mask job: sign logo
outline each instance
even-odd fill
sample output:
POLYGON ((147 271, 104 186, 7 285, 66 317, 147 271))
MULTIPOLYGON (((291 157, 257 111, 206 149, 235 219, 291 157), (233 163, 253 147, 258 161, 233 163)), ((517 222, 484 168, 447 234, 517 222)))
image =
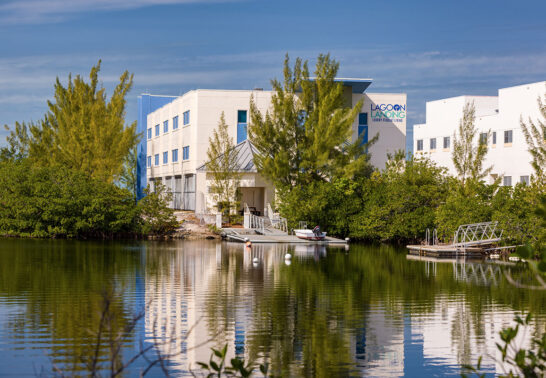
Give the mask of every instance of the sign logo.
POLYGON ((402 122, 406 117, 406 104, 371 104, 370 107, 372 120, 376 122, 402 122))

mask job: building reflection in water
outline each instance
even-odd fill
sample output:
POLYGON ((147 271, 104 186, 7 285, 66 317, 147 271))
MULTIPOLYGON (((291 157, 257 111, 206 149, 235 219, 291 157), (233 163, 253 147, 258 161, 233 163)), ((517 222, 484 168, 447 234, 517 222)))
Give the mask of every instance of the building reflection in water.
MULTIPOLYGON (((297 329, 298 307, 296 296, 289 287, 284 288, 291 298, 283 298, 287 305, 276 312, 282 314, 282 320, 261 312, 268 308, 263 302, 278 300, 265 293, 270 289, 288 284, 282 278, 293 266, 287 266, 285 256, 289 252, 294 263, 311 264, 327 260, 329 253, 346 253, 344 249, 332 250, 319 245, 254 244, 249 251, 243 244, 234 243, 174 242, 171 248, 148 246, 145 280, 145 302, 151 304, 146 313, 145 332, 147 341, 175 336, 180 341, 161 351, 166 354, 177 354, 170 362, 170 368, 185 373, 199 361, 209 361, 211 347, 221 348, 228 343, 228 358, 235 356, 260 362, 264 359, 287 358, 280 356, 285 352, 291 354, 287 369, 291 369, 305 358, 310 340, 297 329), (267 329, 275 329, 273 322, 283 322, 282 328, 288 341, 267 334, 267 329)), ((339 335, 353 365, 347 368, 351 374, 379 376, 398 376, 407 374, 411 364, 446 365, 444 372, 457 374, 461 364, 475 364, 479 356, 484 356, 484 367, 500 374, 505 368, 493 359, 501 360, 495 344, 500 341, 498 335, 501 329, 512 324, 514 313, 509 307, 492 304, 477 320, 475 312, 463 293, 455 294, 437 295, 425 308, 409 309, 403 299, 392 296, 374 296, 370 302, 356 310, 354 318, 345 318, 345 314, 325 317, 327 327, 326 334, 339 335)), ((498 271, 487 266, 461 266, 453 263, 453 276, 455 280, 481 285, 495 285, 502 279, 498 271)), ((428 278, 436 276, 437 267, 432 261, 423 261, 424 266, 421 270, 428 278)), ((532 333, 531 329, 520 342, 527 346, 532 333)), ((315 311, 322 311, 320 303, 315 311)))

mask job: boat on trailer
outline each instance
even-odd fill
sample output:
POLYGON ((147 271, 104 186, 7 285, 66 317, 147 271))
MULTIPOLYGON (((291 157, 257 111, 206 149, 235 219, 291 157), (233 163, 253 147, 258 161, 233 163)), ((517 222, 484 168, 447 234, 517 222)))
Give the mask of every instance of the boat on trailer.
POLYGON ((301 239, 316 241, 320 241, 324 240, 326 236, 326 232, 319 232, 321 231, 316 232, 312 230, 306 229, 297 229, 293 231, 297 237, 301 239))

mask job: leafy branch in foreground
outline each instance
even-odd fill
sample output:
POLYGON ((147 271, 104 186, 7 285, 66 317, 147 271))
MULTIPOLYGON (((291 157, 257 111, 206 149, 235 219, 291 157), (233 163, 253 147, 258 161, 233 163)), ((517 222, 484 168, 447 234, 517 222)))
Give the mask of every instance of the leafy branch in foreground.
POLYGON ((127 359, 123 359, 123 348, 131 339, 136 327, 144 318, 152 303, 148 302, 144 309, 134 314, 125 325, 120 326, 121 318, 119 304, 119 299, 116 293, 104 290, 102 294, 102 300, 98 324, 95 328, 86 330, 92 341, 87 350, 81 354, 74 356, 76 362, 70 371, 53 364, 52 368, 54 375, 60 377, 80 375, 83 371, 91 377, 99 377, 103 376, 116 377, 123 376, 136 361, 145 361, 144 366, 140 369, 139 376, 144 377, 155 367, 159 367, 166 377, 171 376, 167 366, 168 361, 183 353, 206 345, 212 339, 207 339, 190 348, 181 348, 180 345, 186 341, 193 331, 198 322, 189 328, 188 332, 182 337, 175 333, 176 328, 173 328, 169 335, 159 336, 157 331, 163 329, 164 325, 158 324, 158 318, 153 319, 153 338, 151 342, 139 341, 139 348, 137 352, 127 359))
MULTIPOLYGON (((221 350, 211 348, 212 352, 208 364, 203 362, 196 362, 203 370, 208 371, 207 377, 219 377, 223 376, 244 377, 250 377, 256 367, 252 361, 247 363, 242 359, 235 357, 230 360, 231 366, 226 365, 227 345, 226 343, 221 350)), ((267 363, 259 365, 259 369, 263 376, 267 378, 268 365, 267 363)), ((198 376, 190 369, 190 371, 194 377, 198 376)))
MULTIPOLYGON (((515 340, 521 329, 530 325, 531 321, 531 314, 529 314, 523 319, 517 315, 515 319, 516 326, 503 329, 499 334, 503 344, 497 344, 497 348, 501 353, 501 361, 497 361, 502 366, 509 366, 508 371, 504 371, 504 374, 500 377, 514 377, 518 376, 531 377, 543 377, 546 372, 546 333, 543 333, 541 337, 533 338, 531 342, 531 346, 528 350, 519 346, 515 340)), ((468 365, 463 365, 463 369, 480 377, 485 377, 485 373, 481 373, 481 367, 482 357, 480 357, 476 366, 468 365)), ((462 377, 467 377, 467 373, 462 373, 462 377)))

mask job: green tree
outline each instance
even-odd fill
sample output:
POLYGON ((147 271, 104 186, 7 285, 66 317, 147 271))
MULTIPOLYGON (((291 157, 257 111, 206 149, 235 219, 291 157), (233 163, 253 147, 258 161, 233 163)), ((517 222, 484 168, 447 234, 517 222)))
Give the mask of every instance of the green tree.
POLYGON ((228 126, 225 121, 225 116, 223 111, 218 126, 214 131, 212 135, 209 139, 209 146, 207 152, 208 163, 206 163, 207 175, 212 176, 212 182, 210 190, 214 197, 215 201, 221 209, 227 211, 228 215, 237 207, 237 192, 241 176, 239 167, 237 162, 238 158, 238 153, 233 142, 233 138, 229 136, 228 130, 228 126))
POLYGON ((546 228, 541 223, 540 215, 534 213, 540 204, 540 195, 545 192, 545 187, 537 182, 533 182, 529 185, 519 183, 513 187, 508 186, 499 188, 492 199, 491 206, 493 210, 492 219, 499 221, 499 228, 504 231, 503 238, 507 243, 519 245, 528 243, 537 246, 546 235, 546 228))
POLYGON ((458 136, 454 132, 453 139, 453 146, 452 159, 459 178, 464 186, 468 180, 480 181, 486 177, 491 172, 493 167, 484 168, 483 165, 488 149, 487 144, 491 133, 487 132, 485 140, 480 139, 477 145, 474 144, 474 140, 478 131, 475 126, 475 107, 473 102, 471 103, 466 103, 463 109, 463 116, 459 123, 458 136))
POLYGON ((138 141, 136 133, 136 122, 126 126, 125 119, 126 95, 132 86, 133 76, 126 71, 121 75, 119 83, 109 101, 106 96, 105 89, 99 86, 98 74, 100 70, 101 60, 92 68, 90 74, 90 82, 86 83, 78 74, 74 79, 69 75, 67 87, 63 86, 58 77, 55 84, 54 101, 48 101, 49 110, 41 121, 28 123, 16 123, 7 140, 9 145, 2 149, 1 155, 6 159, 14 159, 26 157, 34 164, 45 166, 60 165, 85 173, 91 177, 111 182, 117 179, 121 173, 125 159, 138 141))
POLYGON ((438 237, 442 240, 450 240, 453 236, 459 225, 488 221, 492 219, 493 211, 491 204, 494 196, 498 188, 498 184, 488 185, 479 181, 469 180, 464 187, 459 180, 452 179, 449 184, 450 188, 449 193, 444 203, 439 206, 436 211, 436 222, 438 233, 438 237))
POLYGON ((119 180, 120 185, 130 191, 133 197, 136 204, 137 198, 138 183, 137 180, 137 148, 132 148, 126 158, 123 167, 119 180))
POLYGON ((149 186, 145 189, 146 196, 139 201, 138 205, 139 213, 141 217, 141 230, 144 234, 167 235, 172 234, 181 225, 174 214, 174 210, 168 207, 168 203, 172 200, 172 194, 162 183, 155 183, 155 189, 152 193, 149 186))
MULTIPOLYGON (((544 179, 546 172, 546 124, 539 119, 535 123, 530 117, 527 124, 520 118, 520 124, 531 154, 533 159, 532 161, 532 165, 538 178, 544 179)), ((544 103, 540 97, 537 100, 540 113, 545 120, 546 118, 546 95, 544 103)))
POLYGON ((26 159, 17 161, 0 163, 0 234, 39 237, 76 237, 81 238, 94 237, 105 238, 136 232, 137 216, 135 204, 127 190, 101 180, 90 178, 84 173, 68 169, 62 166, 41 167, 36 166, 26 159))
POLYGON ((407 161, 403 151, 399 151, 394 155, 389 157, 385 170, 380 174, 374 174, 370 180, 371 192, 364 195, 361 210, 352 222, 352 237, 400 242, 420 239, 425 232, 427 228, 432 228, 435 223, 437 208, 445 201, 448 191, 448 182, 445 169, 438 167, 428 159, 419 159, 412 157, 407 161))
MULTIPOLYGON (((249 137, 259 153, 255 157, 255 162, 261 174, 268 179, 280 190, 291 190, 294 186, 308 184, 314 181, 327 181, 337 177, 351 178, 358 174, 369 174, 371 169, 366 151, 367 145, 361 145, 361 139, 351 142, 353 123, 362 106, 362 99, 352 108, 346 107, 343 84, 334 80, 339 68, 339 64, 328 55, 318 55, 313 79, 310 75, 307 62, 297 58, 292 70, 287 55, 284 62, 284 81, 272 80, 273 92, 271 110, 262 115, 253 100, 250 105, 249 137)), ((368 145, 374 142, 377 138, 372 138, 368 145)))

